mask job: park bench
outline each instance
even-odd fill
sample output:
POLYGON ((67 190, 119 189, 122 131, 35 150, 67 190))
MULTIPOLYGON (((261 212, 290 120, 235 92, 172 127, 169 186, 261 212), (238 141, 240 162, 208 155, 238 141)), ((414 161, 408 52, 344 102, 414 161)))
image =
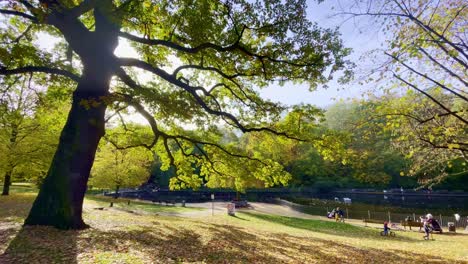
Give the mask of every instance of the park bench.
POLYGON ((406 230, 406 226, 408 226, 411 231, 411 227, 419 227, 419 229, 420 231, 423 226, 423 223, 421 222, 411 221, 407 221, 403 220, 402 222, 401 220, 401 224, 406 230))

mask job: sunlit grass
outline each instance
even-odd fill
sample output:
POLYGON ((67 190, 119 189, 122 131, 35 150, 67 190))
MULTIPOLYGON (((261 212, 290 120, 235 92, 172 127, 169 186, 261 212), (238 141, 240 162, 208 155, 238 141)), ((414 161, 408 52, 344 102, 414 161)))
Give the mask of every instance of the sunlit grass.
MULTIPOLYGON (((37 188, 34 184, 30 183, 14 183, 11 185, 9 190, 10 194, 19 193, 37 193, 38 189, 37 188)), ((3 190, 3 185, 0 185, 0 190, 3 190)))
POLYGON ((35 259, 47 263, 178 263, 183 262, 230 263, 433 263, 465 263, 468 259, 468 236, 460 234, 456 235, 434 235, 435 241, 423 241, 421 233, 397 231, 396 238, 379 236, 380 229, 363 227, 323 220, 313 220, 261 214, 250 211, 238 212, 236 218, 225 215, 206 216, 202 218, 188 218, 150 214, 143 214, 115 209, 95 210, 100 201, 87 199, 85 204, 84 219, 92 228, 80 231, 61 231, 47 227, 31 227, 21 228, 21 225, 6 216, 24 219, 35 195, 25 193, 0 198, 0 253, 7 251, 0 258, 0 263, 34 263, 35 259), (6 212, 5 207, 10 209, 6 212))

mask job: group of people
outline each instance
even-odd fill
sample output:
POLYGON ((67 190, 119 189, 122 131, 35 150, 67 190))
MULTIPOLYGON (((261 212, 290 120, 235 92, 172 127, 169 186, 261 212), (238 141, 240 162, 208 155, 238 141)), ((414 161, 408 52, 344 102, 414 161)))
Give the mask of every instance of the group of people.
MULTIPOLYGON (((420 221, 423 223, 423 226, 425 234, 424 238, 425 240, 429 239, 431 231, 441 231, 441 228, 439 224, 435 218, 431 215, 433 214, 428 214, 424 217, 420 217, 420 221)), ((341 207, 337 207, 332 210, 332 211, 328 213, 327 217, 331 219, 335 219, 337 223, 338 222, 344 222, 344 211, 339 208, 341 207)), ((390 230, 388 226, 389 223, 386 220, 384 223, 384 235, 387 235, 390 230)), ((408 221, 412 221, 411 217, 408 217, 404 220, 408 221)))
MULTIPOLYGON (((428 240, 432 231, 442 231, 440 225, 437 221, 432 215, 433 214, 428 214, 424 217, 420 217, 420 222, 423 223, 423 227, 425 235, 422 237, 426 240, 428 240)), ((390 230, 388 226, 388 222, 386 220, 384 223, 384 235, 387 235, 390 230)), ((412 221, 414 220, 410 218, 412 217, 408 217, 404 220, 407 221, 412 221)))
POLYGON ((343 210, 340 209, 340 207, 336 207, 338 208, 334 208, 331 212, 328 213, 327 217, 331 219, 335 218, 336 222, 344 222, 344 214, 343 210))

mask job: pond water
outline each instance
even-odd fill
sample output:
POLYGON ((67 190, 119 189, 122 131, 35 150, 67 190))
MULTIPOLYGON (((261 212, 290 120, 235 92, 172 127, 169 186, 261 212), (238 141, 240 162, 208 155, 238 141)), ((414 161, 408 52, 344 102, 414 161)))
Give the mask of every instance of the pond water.
POLYGON ((317 198, 324 199, 330 199, 332 200, 336 197, 343 201, 343 198, 350 198, 354 202, 366 203, 370 204, 399 207, 412 208, 437 209, 459 209, 464 211, 468 211, 468 195, 464 194, 453 195, 431 194, 423 195, 425 194, 412 194, 376 193, 349 193, 338 192, 334 193, 317 195, 317 198))

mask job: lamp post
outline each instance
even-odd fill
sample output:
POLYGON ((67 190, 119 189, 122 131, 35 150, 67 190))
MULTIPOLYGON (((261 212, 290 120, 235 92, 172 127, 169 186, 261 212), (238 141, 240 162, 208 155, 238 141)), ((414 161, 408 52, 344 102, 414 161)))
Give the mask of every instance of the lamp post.
POLYGON ((212 216, 214 216, 214 197, 215 199, 214 193, 211 194, 212 206, 212 216))

